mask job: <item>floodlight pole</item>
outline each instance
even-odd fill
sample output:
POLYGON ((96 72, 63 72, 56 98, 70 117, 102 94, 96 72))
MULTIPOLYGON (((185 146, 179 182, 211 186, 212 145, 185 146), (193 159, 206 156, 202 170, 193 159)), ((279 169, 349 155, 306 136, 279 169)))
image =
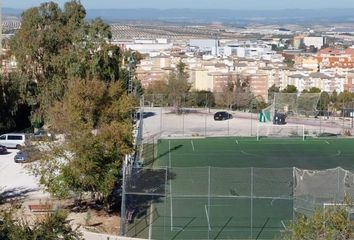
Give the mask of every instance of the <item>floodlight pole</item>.
POLYGON ((134 50, 131 54, 131 55, 128 59, 128 67, 127 69, 129 74, 128 85, 128 94, 131 95, 133 94, 133 74, 132 74, 135 68, 136 61, 135 60, 134 55, 135 57, 135 53, 134 50))

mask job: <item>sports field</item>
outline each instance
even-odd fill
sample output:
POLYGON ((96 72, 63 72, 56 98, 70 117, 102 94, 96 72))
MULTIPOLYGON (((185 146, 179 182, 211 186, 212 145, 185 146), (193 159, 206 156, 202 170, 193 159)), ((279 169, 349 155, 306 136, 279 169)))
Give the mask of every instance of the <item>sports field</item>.
POLYGON ((128 235, 153 239, 280 239, 280 234, 295 216, 293 196, 294 192, 293 167, 317 170, 335 168, 339 166, 349 170, 354 169, 354 139, 308 139, 304 141, 300 139, 262 139, 258 141, 253 138, 242 138, 228 137, 224 138, 162 139, 158 140, 158 144, 152 148, 146 147, 153 153, 153 157, 149 158, 145 155, 146 164, 154 169, 155 173, 147 172, 141 172, 136 175, 140 178, 135 178, 139 183, 133 187, 127 198, 134 209, 140 209, 131 221, 128 230, 128 235), (150 194, 139 194, 146 191, 150 194))
POLYGON ((231 137, 227 138, 184 139, 159 140, 154 167, 199 167, 206 166, 240 168, 248 167, 271 168, 296 167, 306 169, 324 169, 333 168, 340 166, 349 170, 354 169, 354 139, 310 139, 303 141, 300 139, 264 139, 257 141, 253 138, 239 138, 231 137))

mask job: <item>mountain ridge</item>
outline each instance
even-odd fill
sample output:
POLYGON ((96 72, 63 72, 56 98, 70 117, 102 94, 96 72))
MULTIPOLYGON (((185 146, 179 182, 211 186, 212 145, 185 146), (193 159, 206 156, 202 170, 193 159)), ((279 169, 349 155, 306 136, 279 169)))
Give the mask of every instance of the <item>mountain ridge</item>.
MULTIPOLYGON (((111 22, 118 21, 141 20, 161 21, 184 22, 207 23, 215 22, 228 23, 255 23, 259 22, 266 23, 297 23, 301 24, 312 23, 339 23, 346 22, 350 23, 354 22, 354 9, 346 9, 342 8, 330 9, 293 9, 271 10, 238 10, 218 8, 219 9, 203 9, 181 8, 162 9, 148 8, 128 8, 126 9, 87 9, 87 17, 90 19, 100 17, 106 21, 111 22)), ((20 16, 23 11, 22 9, 10 8, 3 8, 3 15, 20 16)))

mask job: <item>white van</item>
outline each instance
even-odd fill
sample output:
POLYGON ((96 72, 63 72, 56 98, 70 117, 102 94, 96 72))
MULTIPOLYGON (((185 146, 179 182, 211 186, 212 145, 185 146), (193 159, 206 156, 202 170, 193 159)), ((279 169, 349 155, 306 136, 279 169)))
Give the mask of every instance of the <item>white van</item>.
POLYGON ((0 145, 2 145, 8 148, 20 148, 21 146, 25 146, 26 136, 24 133, 10 133, 8 134, 4 134, 0 136, 0 145))

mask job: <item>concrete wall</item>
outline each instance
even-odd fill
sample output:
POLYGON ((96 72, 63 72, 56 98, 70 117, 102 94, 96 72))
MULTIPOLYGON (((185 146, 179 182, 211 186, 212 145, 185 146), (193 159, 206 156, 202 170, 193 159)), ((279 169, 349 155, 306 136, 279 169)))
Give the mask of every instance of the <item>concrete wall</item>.
POLYGON ((97 233, 87 232, 83 231, 83 238, 86 240, 143 240, 145 239, 131 238, 124 237, 113 235, 105 234, 101 234, 97 233))

